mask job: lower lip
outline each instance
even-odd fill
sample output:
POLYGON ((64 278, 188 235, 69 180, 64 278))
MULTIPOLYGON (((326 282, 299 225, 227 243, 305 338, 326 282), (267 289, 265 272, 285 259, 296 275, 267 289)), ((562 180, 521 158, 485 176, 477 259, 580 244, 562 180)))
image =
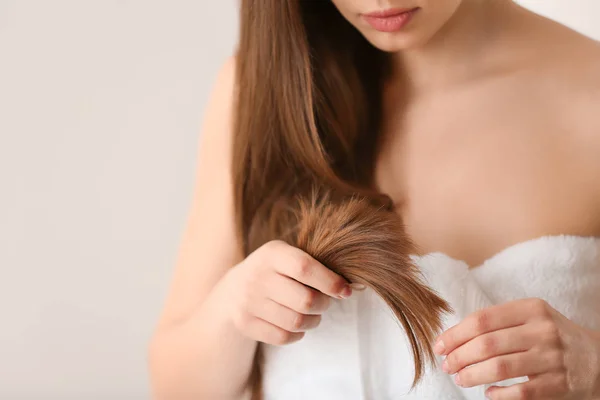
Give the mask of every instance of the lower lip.
POLYGON ((382 32, 397 32, 404 28, 412 19, 414 15, 418 10, 418 8, 403 13, 387 17, 376 17, 363 15, 363 18, 376 30, 382 32))

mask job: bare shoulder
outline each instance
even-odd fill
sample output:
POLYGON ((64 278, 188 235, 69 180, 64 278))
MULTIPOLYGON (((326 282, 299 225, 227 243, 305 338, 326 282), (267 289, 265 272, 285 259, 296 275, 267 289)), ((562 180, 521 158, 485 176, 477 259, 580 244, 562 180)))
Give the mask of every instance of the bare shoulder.
POLYGON ((571 62, 566 65, 565 69, 566 73, 564 79, 567 84, 564 88, 568 90, 563 101, 566 112, 567 120, 573 128, 569 136, 575 146, 574 163, 580 166, 580 179, 588 184, 583 185, 583 191, 582 195, 592 200, 593 207, 590 211, 594 222, 593 229, 594 234, 600 235, 600 42, 585 37, 574 41, 571 62))
POLYGON ((542 70, 562 73, 572 79, 592 80, 596 84, 600 85, 600 45, 599 41, 559 22, 527 11, 522 35, 528 38, 528 49, 538 69, 542 66, 542 70), (543 62, 544 66, 539 64, 543 62))
POLYGON ((572 105, 568 108, 579 121, 590 129, 582 129, 582 131, 589 132, 591 140, 600 142, 600 42, 586 38, 575 43, 573 49, 566 56, 562 63, 562 77, 558 78, 564 82, 564 89, 568 92, 564 100, 569 100, 572 105))
MULTIPOLYGON (((573 137, 581 141, 593 154, 593 159, 597 164, 597 171, 600 173, 600 42, 586 38, 578 45, 582 47, 573 49, 569 62, 564 62, 563 75, 560 79, 564 82, 563 89, 565 96, 563 100, 564 107, 571 122, 575 128, 573 137)), ((598 177, 600 183, 600 175, 598 177)))
POLYGON ((563 119, 573 124, 574 132, 581 132, 581 138, 600 143, 600 42, 563 25, 553 22, 547 31, 542 52, 544 55, 538 60, 538 74, 544 77, 545 92, 553 96, 556 103, 560 110, 557 114, 563 119))
POLYGON ((572 179, 582 183, 581 188, 580 199, 590 205, 590 214, 594 222, 592 228, 595 234, 600 235, 600 42, 557 23, 547 37, 548 49, 545 65, 542 69, 544 91, 551 100, 553 113, 552 119, 565 134, 563 138, 564 149, 570 149, 566 153, 575 173, 572 179))
POLYGON ((590 95, 596 95, 600 94, 600 42, 581 34, 577 34, 566 43, 566 47, 560 54, 564 55, 563 61, 566 72, 570 73, 573 83, 581 85, 581 89, 586 88, 590 95))

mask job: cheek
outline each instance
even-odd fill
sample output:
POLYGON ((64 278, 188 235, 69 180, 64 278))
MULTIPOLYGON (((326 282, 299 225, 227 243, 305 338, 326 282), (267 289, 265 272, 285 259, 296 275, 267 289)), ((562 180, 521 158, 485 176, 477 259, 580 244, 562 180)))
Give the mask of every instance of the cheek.
POLYGON ((354 23, 352 20, 352 16, 356 16, 358 14, 362 11, 363 13, 365 8, 368 8, 368 5, 364 5, 356 4, 357 0, 330 0, 340 13, 348 20, 352 23, 354 23))

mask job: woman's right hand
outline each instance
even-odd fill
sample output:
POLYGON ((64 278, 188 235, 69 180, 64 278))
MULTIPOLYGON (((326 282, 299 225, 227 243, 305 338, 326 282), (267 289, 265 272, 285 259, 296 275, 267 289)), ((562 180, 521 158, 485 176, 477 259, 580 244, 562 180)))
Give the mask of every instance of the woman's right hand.
POLYGON ((270 241, 252 253, 242 262, 230 270, 224 278, 228 301, 227 313, 234 325, 243 335, 256 341, 274 345, 283 345, 300 340, 306 331, 317 327, 321 320, 321 314, 328 308, 331 298, 343 299, 352 295, 352 289, 344 278, 330 270, 303 251, 282 241, 270 241))

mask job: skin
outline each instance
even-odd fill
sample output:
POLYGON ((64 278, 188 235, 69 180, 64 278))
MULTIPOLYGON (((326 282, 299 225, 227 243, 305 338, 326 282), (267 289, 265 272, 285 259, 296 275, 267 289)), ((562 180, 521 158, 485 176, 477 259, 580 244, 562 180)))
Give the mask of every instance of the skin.
POLYGON ((305 253, 282 242, 269 242, 243 260, 235 232, 230 165, 231 131, 231 117, 234 88, 234 60, 230 59, 220 72, 207 112, 200 144, 196 187, 187 225, 184 232, 174 275, 164 309, 149 346, 149 365, 154 398, 167 400, 240 399, 248 395, 246 387, 258 341, 274 345, 284 345, 300 340, 306 331, 318 325, 332 298, 340 299, 347 298, 352 292, 345 279, 334 273, 305 253))
MULTIPOLYGON (((600 98, 600 45, 558 24, 535 15, 506 0, 332 0, 339 10, 373 45, 393 55, 394 71, 384 91, 383 137, 376 163, 376 185, 396 201, 409 233, 423 252, 440 251, 476 266, 509 245, 548 234, 600 235, 600 119, 597 112, 600 98), (360 14, 395 7, 410 8, 422 7, 401 33, 379 33, 365 23, 360 14)), ((150 348, 150 369, 155 395, 159 399, 242 398, 257 341, 280 345, 301 339, 306 330, 316 327, 331 298, 350 295, 343 280, 303 253, 282 243, 269 243, 244 260, 235 237, 230 172, 231 115, 234 89, 234 59, 225 63, 214 89, 201 135, 196 187, 169 294, 150 348)), ((539 299, 525 299, 479 311, 441 335, 439 353, 446 355, 448 373, 457 374, 463 387, 491 383, 513 375, 530 375, 530 383, 488 391, 491 399, 600 399, 600 334, 576 325, 539 299), (545 338, 533 343, 532 336, 545 338)))
POLYGON ((599 395, 600 338, 598 333, 577 326, 540 299, 525 299, 511 302, 476 312, 442 334, 434 348, 439 355, 447 355, 442 367, 446 373, 455 374, 456 385, 467 387, 498 382, 506 379, 528 376, 530 381, 505 388, 493 386, 487 391, 488 397, 495 400, 514 399, 597 399, 599 395))
MULTIPOLYGON (((384 139, 377 167, 378 188, 392 194, 411 234, 424 253, 440 250, 475 267, 509 245, 549 234, 600 235, 600 120, 596 111, 600 102, 600 46, 595 42, 506 1, 419 1, 409 4, 423 7, 404 31, 392 34, 375 31, 360 16, 379 9, 377 1, 333 0, 340 11, 374 46, 394 54, 395 74, 387 84, 384 120, 384 139)), ((477 312, 440 336, 437 349, 439 355, 447 355, 443 370, 456 376, 456 383, 465 387, 488 384, 515 377, 530 376, 530 382, 506 388, 492 387, 486 394, 493 399, 600 399, 600 334, 574 324, 540 299, 524 299, 477 312)), ((387 1, 384 8, 397 5, 387 1)))

